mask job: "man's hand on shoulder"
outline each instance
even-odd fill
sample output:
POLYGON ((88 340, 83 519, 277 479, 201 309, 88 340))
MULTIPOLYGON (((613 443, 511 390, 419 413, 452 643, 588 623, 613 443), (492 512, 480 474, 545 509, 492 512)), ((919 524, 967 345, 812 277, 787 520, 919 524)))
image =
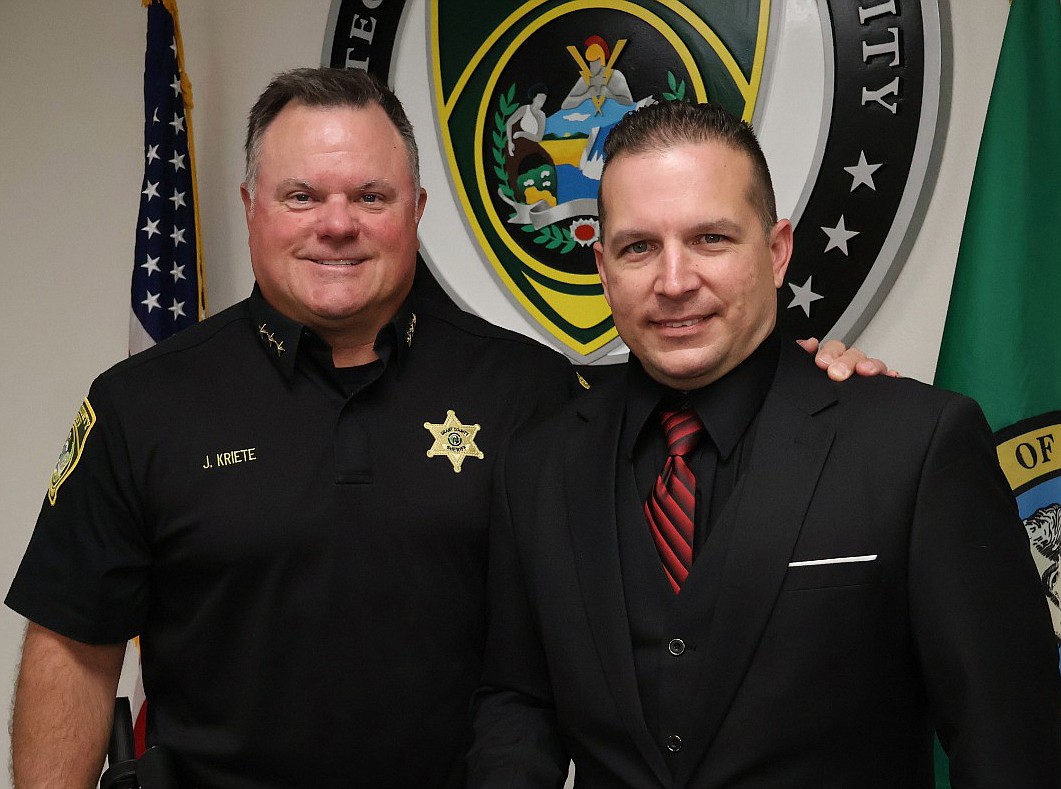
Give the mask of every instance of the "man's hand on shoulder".
POLYGON ((838 340, 829 340, 819 343, 818 338, 811 338, 796 341, 807 352, 815 354, 815 362, 819 368, 826 371, 831 380, 844 381, 854 373, 864 376, 886 375, 890 377, 900 377, 898 371, 892 370, 880 359, 868 357, 857 347, 848 348, 844 343, 838 340))

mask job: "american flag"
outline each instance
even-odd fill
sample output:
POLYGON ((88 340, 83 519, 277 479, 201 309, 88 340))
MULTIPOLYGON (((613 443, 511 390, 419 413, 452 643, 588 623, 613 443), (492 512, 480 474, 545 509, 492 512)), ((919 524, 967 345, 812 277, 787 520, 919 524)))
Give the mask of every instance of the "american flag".
MULTIPOLYGON (((141 0, 148 12, 144 80, 145 123, 144 128, 145 160, 136 238, 132 279, 129 354, 141 351, 198 321, 205 313, 205 292, 195 195, 196 185, 192 137, 190 84, 185 75, 176 0, 141 0)), ((143 691, 142 675, 138 675, 132 701, 135 752, 138 757, 145 750, 147 701, 143 691)))
POLYGON ((175 0, 142 0, 148 11, 144 82, 145 122, 145 159, 131 288, 130 353, 139 352, 199 320, 206 310, 195 193, 194 147, 192 143, 190 85, 183 71, 183 58, 175 0))

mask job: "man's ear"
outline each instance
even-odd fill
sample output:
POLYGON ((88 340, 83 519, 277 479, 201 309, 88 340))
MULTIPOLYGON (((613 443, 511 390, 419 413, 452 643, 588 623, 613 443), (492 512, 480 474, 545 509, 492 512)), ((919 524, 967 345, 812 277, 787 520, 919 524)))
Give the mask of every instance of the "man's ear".
POLYGON ((248 227, 250 224, 251 218, 253 211, 253 200, 246 182, 240 184, 240 193, 245 211, 245 217, 248 227))
POLYGON ((603 254, 603 248, 601 240, 593 244, 593 251, 596 265, 603 289, 605 298, 609 305, 611 304, 609 293, 609 288, 603 254))
POLYGON ((416 223, 418 224, 422 216, 425 209, 428 195, 427 190, 421 187, 418 194, 416 209, 416 223))
POLYGON ((771 264, 775 288, 781 288, 793 250, 793 230, 791 222, 787 219, 781 219, 776 222, 770 232, 769 243, 771 254, 771 264))

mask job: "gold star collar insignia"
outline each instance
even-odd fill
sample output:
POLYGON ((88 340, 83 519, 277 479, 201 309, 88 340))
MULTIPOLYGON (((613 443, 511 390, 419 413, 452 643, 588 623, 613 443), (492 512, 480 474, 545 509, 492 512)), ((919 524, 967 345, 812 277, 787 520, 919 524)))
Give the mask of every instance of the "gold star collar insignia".
POLYGON ((440 424, 425 422, 424 426, 434 438, 433 444, 426 454, 429 457, 446 456, 452 464, 455 473, 460 473, 464 460, 469 457, 483 459, 484 455, 476 445, 475 438, 480 428, 479 424, 463 425, 452 410, 448 410, 446 420, 440 424))
POLYGON ((274 332, 269 330, 267 324, 262 324, 259 328, 258 333, 260 338, 267 348, 270 347, 274 348, 279 358, 285 351, 283 340, 277 340, 274 332))
POLYGON ((417 317, 415 313, 412 313, 407 327, 405 337, 405 341, 408 347, 412 346, 414 334, 416 327, 417 317))

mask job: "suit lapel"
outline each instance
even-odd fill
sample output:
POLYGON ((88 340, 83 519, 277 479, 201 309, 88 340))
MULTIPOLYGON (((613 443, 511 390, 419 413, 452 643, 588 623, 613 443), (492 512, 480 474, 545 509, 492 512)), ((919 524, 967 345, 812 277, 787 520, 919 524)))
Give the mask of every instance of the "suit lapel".
POLYGON ((821 371, 806 362, 794 348, 783 348, 778 373, 763 404, 748 467, 722 519, 734 519, 729 545, 722 564, 721 577, 712 581, 707 610, 702 612, 706 621, 704 669, 691 719, 692 751, 682 760, 678 778, 680 783, 697 767, 713 741, 747 671, 779 593, 796 540, 834 437, 833 411, 827 407, 835 401, 832 386, 821 371))
POLYGON ((616 507, 616 475, 618 444, 624 408, 622 396, 623 388, 616 382, 588 395, 578 413, 579 423, 568 438, 565 465, 565 493, 572 543, 582 597, 602 668, 626 727, 638 748, 661 782, 670 783, 670 771, 646 728, 637 682, 620 563, 616 507))

